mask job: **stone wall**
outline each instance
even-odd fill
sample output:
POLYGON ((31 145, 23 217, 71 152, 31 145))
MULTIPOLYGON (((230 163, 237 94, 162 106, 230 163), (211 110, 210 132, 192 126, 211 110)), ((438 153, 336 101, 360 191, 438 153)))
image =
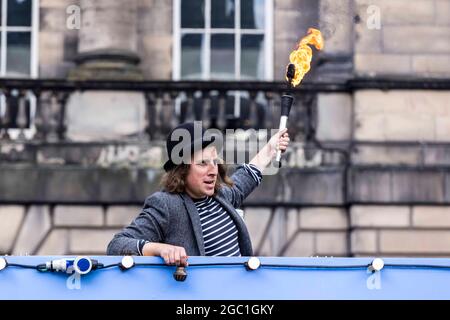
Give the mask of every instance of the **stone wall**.
POLYGON ((66 20, 68 16, 66 9, 71 5, 78 5, 80 0, 40 0, 39 25, 39 33, 38 37, 39 47, 39 78, 65 78, 70 69, 74 67, 74 59, 77 53, 78 41, 78 30, 67 28, 66 20))
POLYGON ((448 77, 450 73, 450 3, 445 0, 416 0, 413 6, 409 0, 355 0, 355 7, 356 13, 360 19, 355 30, 355 69, 358 74, 373 75, 397 75, 441 77, 448 77), (375 28, 373 23, 378 12, 381 24, 381 28, 375 28))
POLYGON ((138 45, 137 52, 141 59, 140 67, 146 79, 151 80, 170 80, 172 77, 172 44, 173 40, 172 31, 172 19, 173 15, 172 8, 172 1, 138 0, 138 23, 137 27, 138 33, 138 45))
MULTIPOLYGON (((83 255, 105 254, 106 246, 115 234, 124 226, 129 224, 140 212, 141 206, 93 206, 59 205, 52 206, 44 205, 19 206, 14 205, 0 205, 0 216, 2 220, 8 222, 0 224, 0 254, 27 255, 83 255)), ((349 250, 347 235, 348 229, 348 219, 344 209, 331 207, 295 209, 283 207, 278 207, 272 210, 266 207, 246 207, 245 212, 245 218, 252 240, 254 249, 258 255, 271 256, 313 256, 317 255, 336 256, 348 256, 349 250)))
MULTIPOLYGON (((255 254, 263 256, 428 256, 450 256, 450 206, 429 206, 373 205, 369 206, 353 205, 348 215, 345 208, 335 207, 304 207, 300 208, 276 207, 272 209, 265 207, 244 207, 246 221, 252 240, 255 254)), ((0 226, 0 254, 29 255, 103 255, 109 242, 115 233, 134 219, 140 212, 141 206, 87 206, 65 205, 48 206, 44 205, 19 206, 15 205, 0 205, 0 216, 3 222, 0 226)))
POLYGON ((353 254, 357 256, 374 256, 378 255, 387 256, 450 256, 450 208, 447 206, 359 206, 357 205, 352 207, 350 217, 352 230, 351 235, 351 244, 353 254))
POLYGON ((362 90, 355 93, 354 98, 354 118, 355 122, 354 135, 355 140, 372 141, 411 141, 434 142, 450 142, 450 110, 449 106, 450 96, 450 92, 446 91, 430 91, 424 90, 418 91, 410 90, 406 91, 394 90, 389 91, 373 90, 362 90))

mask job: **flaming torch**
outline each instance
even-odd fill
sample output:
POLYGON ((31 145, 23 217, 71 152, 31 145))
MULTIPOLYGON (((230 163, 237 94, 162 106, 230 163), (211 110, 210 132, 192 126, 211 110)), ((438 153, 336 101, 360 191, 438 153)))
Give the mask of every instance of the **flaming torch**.
MULTIPOLYGON (((308 35, 301 39, 296 49, 292 51, 289 57, 290 62, 286 69, 286 79, 288 83, 289 90, 299 85, 303 78, 310 69, 310 65, 312 58, 312 49, 307 45, 314 45, 317 50, 321 50, 323 47, 323 38, 320 31, 311 27, 308 31, 308 35)), ((281 98, 281 114, 279 128, 280 131, 286 128, 289 113, 294 99, 292 95, 288 94, 284 94, 281 98)), ((278 149, 275 160, 275 166, 281 167, 281 151, 278 149)))

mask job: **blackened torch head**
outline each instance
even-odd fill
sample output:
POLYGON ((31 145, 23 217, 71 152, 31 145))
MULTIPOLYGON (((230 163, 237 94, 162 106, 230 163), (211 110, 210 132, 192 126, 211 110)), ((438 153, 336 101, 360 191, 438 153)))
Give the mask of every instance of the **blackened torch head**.
MULTIPOLYGON (((286 95, 286 94, 281 97, 281 116, 285 116, 288 117, 290 112, 291 107, 293 103, 294 99, 291 95, 286 95)), ((279 128, 282 129, 284 128, 279 128)))
POLYGON ((292 81, 295 76, 295 65, 291 63, 287 66, 286 73, 286 77, 288 80, 291 85, 292 83, 292 81))

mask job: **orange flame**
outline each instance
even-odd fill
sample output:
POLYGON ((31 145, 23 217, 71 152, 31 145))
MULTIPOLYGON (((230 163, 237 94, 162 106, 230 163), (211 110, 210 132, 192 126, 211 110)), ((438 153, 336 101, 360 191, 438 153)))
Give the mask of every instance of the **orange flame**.
MULTIPOLYGON (((291 85, 295 87, 300 83, 305 75, 310 69, 310 65, 312 58, 312 49, 307 45, 314 45, 317 50, 321 50, 324 45, 324 41, 321 33, 318 29, 310 28, 308 30, 308 35, 301 39, 297 47, 297 49, 291 52, 289 57, 290 63, 295 64, 295 74, 291 81, 291 85)), ((286 77, 287 82, 291 80, 286 77)))

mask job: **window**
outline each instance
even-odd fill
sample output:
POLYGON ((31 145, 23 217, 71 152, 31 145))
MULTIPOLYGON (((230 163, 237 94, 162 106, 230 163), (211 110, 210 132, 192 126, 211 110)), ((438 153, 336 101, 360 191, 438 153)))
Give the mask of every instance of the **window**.
POLYGON ((272 80, 272 59, 272 0, 174 0, 174 28, 173 79, 178 80, 272 80))
MULTIPOLYGON (((231 81, 248 80, 273 80, 273 37, 272 33, 273 0, 174 0, 174 15, 173 80, 227 80, 231 81)), ((249 114, 250 98, 246 92, 229 92, 226 105, 227 128, 248 128, 247 121, 249 114)), ((194 114, 201 114, 202 103, 197 95, 197 100, 194 104, 194 114)), ((211 115, 213 122, 217 114, 217 106, 212 96, 211 115)), ((177 113, 182 116, 183 98, 177 102, 177 113)), ((259 94, 256 100, 261 103, 261 108, 265 108, 263 98, 259 94)))
POLYGON ((37 57, 38 7, 38 0, 0 0, 0 77, 18 77, 23 78, 30 77, 34 78, 37 77, 38 66, 37 57))
MULTIPOLYGON (((38 74, 38 44, 37 40, 38 34, 38 24, 39 0, 0 0, 0 77, 9 78, 37 78, 38 74)), ((0 95, 0 117, 5 117, 8 113, 8 121, 5 125, 9 128, 8 132, 12 139, 16 139, 20 133, 24 134, 27 139, 31 138, 35 132, 35 128, 32 120, 36 109, 36 97, 30 92, 24 92, 24 99, 19 97, 17 90, 12 90, 7 102, 5 95, 0 95), (19 119, 25 117, 25 122, 19 126, 19 119), (20 99, 22 99, 24 103, 21 110, 20 106, 20 99), (26 129, 22 132, 19 128, 26 129)))

